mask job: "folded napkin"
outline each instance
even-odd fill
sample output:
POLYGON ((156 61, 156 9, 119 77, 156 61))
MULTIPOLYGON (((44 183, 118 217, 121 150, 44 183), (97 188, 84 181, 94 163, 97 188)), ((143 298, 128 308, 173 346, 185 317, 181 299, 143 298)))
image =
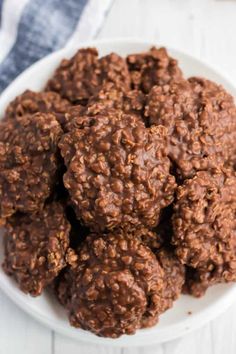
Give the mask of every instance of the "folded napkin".
POLYGON ((65 46, 84 41, 95 37, 101 27, 104 20, 111 6, 113 0, 28 0, 0 0, 0 93, 8 86, 10 82, 24 70, 36 61, 48 54, 65 46))

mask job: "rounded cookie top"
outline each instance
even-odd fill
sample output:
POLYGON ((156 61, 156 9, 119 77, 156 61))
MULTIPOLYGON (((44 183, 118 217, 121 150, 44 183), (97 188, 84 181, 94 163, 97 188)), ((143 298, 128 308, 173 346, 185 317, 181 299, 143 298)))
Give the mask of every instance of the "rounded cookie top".
POLYGON ((168 128, 169 136, 169 156, 175 166, 177 175, 183 179, 191 177, 199 170, 206 170, 235 157, 235 148, 233 142, 236 138, 236 110, 232 96, 226 92, 223 88, 208 80, 197 78, 192 78, 188 80, 174 81, 166 85, 153 87, 148 96, 145 110, 145 114, 151 126, 160 124, 168 128))
POLYGON ((112 82, 117 86, 123 86, 129 89, 130 82, 128 69, 125 60, 116 54, 113 53, 98 59, 98 51, 94 48, 89 48, 85 49, 81 49, 70 59, 64 59, 56 70, 54 76, 49 81, 47 85, 46 90, 58 92, 62 97, 66 98, 73 103, 85 103, 90 97, 96 93, 100 86, 106 82, 112 82))
POLYGON ((169 174, 170 163, 166 153, 166 129, 160 126, 147 129, 142 122, 136 115, 126 114, 120 110, 106 109, 94 117, 88 117, 87 123, 80 129, 78 123, 77 130, 73 124, 73 129, 64 135, 60 143, 61 152, 68 170, 64 176, 64 185, 68 189, 78 217, 88 226, 96 230, 110 229, 127 224, 142 225, 152 227, 158 223, 160 210, 172 202, 175 185, 175 178, 169 174))
POLYGON ((114 233, 101 234, 93 234, 89 235, 79 249, 77 265, 68 269, 61 283, 58 288, 58 294, 62 297, 61 301, 66 305, 68 311, 71 324, 77 327, 89 330, 100 336, 111 337, 115 338, 123 334, 133 334, 138 328, 152 325, 158 320, 158 315, 166 309, 166 300, 163 296, 164 278, 164 273, 155 256, 148 247, 143 244, 138 236, 117 229, 114 233), (69 281, 69 299, 65 302, 65 285, 69 281))

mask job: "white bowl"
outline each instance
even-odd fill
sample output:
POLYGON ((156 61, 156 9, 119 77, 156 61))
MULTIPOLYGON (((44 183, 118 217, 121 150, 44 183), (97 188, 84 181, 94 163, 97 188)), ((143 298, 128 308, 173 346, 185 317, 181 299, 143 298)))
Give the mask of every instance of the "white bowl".
MULTIPOLYGON (((129 336, 125 335, 117 339, 107 339, 98 337, 89 332, 74 328, 70 326, 64 309, 57 303, 56 299, 46 292, 40 298, 33 298, 22 293, 18 288, 16 283, 10 278, 5 275, 2 269, 0 269, 0 287, 15 303, 32 316, 52 329, 62 334, 76 339, 98 344, 116 346, 141 346, 168 341, 183 335, 205 324, 227 309, 236 299, 236 284, 227 284, 214 286, 208 290, 206 295, 199 300, 189 296, 182 296, 179 300, 175 302, 174 307, 162 315, 158 324, 154 328, 139 330, 135 335, 129 336)), ((60 50, 54 53, 41 60, 33 65, 23 73, 5 90, 0 99, 0 116, 2 116, 7 104, 26 89, 41 90, 44 86, 48 78, 52 75, 62 58, 71 57, 79 47, 60 50)), ((221 84, 236 97, 236 89, 230 82, 230 81, 206 64, 190 56, 176 50, 168 50, 172 56, 178 59, 181 67, 186 76, 198 75, 211 79, 221 84)), ((120 39, 122 40, 100 40, 84 43, 80 47, 94 46, 98 48, 100 55, 108 54, 113 51, 121 55, 144 51, 156 43, 145 42, 120 39)), ((0 264, 3 260, 3 250, 0 246, 0 264)))

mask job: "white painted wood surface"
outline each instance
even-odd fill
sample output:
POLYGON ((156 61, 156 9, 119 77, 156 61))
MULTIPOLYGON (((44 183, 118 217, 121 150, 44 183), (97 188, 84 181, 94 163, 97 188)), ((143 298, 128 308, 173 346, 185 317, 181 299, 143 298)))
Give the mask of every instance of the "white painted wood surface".
MULTIPOLYGON (((115 37, 133 37, 154 40, 158 43, 171 46, 197 56, 220 68, 222 72, 229 76, 236 81, 236 0, 115 0, 102 28, 97 36, 98 38, 115 37)), ((156 346, 132 349, 116 349, 100 347, 76 342, 55 333, 37 323, 13 304, 5 295, 0 292, 0 354, 65 354, 149 354, 236 354, 236 302, 226 313, 199 330, 184 337, 171 342, 156 346)))

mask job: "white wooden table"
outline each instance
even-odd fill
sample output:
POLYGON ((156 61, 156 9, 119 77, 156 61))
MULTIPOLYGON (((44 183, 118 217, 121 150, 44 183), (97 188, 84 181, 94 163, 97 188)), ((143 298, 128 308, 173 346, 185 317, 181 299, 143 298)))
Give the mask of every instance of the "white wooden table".
MULTIPOLYGON (((222 72, 227 74, 236 81, 236 0, 115 0, 97 37, 101 38, 110 37, 134 37, 142 39, 151 39, 161 44, 174 47, 204 59, 220 68, 222 72)), ((39 324, 15 306, 4 294, 0 292, 0 354, 79 354, 103 354, 107 353, 114 354, 190 354, 236 354, 236 302, 226 313, 199 330, 180 339, 161 345, 136 349, 116 349, 100 347, 77 342, 59 335, 39 324)))

